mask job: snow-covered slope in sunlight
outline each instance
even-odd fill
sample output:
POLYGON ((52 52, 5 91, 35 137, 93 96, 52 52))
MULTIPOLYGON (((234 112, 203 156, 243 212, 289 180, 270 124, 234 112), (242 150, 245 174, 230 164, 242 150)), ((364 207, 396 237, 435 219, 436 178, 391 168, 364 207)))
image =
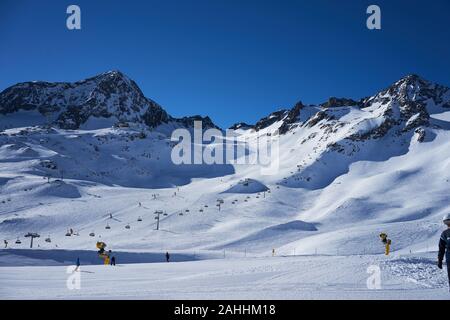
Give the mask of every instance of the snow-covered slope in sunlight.
POLYGON ((170 136, 171 130, 182 127, 192 130, 194 120, 204 120, 204 129, 215 127, 209 118, 194 117, 175 119, 143 96, 135 83, 119 72, 111 72, 73 84, 26 83, 11 87, 0 95, 0 125, 5 129, 0 134, 0 237, 8 241, 8 248, 18 249, 30 246, 24 233, 37 232, 42 236, 33 242, 38 249, 95 250, 96 240, 104 241, 112 251, 163 252, 167 250, 184 254, 209 256, 243 254, 263 257, 274 250, 280 254, 381 254, 385 250, 378 238, 379 232, 387 232, 393 243, 392 252, 404 253, 434 250, 441 230, 441 216, 450 210, 450 123, 447 114, 450 109, 450 90, 414 75, 406 77, 373 96, 356 101, 349 99, 331 98, 321 105, 305 105, 299 102, 291 109, 277 111, 252 125, 238 124, 232 127, 234 133, 248 141, 248 152, 255 153, 258 139, 279 138, 280 169, 271 175, 263 175, 259 165, 220 164, 176 165, 171 161, 172 142, 170 136), (161 210, 158 231, 155 211, 161 210), (40 117, 46 121, 33 122, 40 117))

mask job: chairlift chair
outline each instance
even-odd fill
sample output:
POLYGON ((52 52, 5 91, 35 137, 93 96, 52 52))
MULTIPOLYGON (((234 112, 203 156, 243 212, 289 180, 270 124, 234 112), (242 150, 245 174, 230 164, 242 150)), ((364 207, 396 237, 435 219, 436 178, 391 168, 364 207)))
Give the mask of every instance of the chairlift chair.
POLYGON ((16 238, 18 239, 14 242, 17 244, 21 244, 21 242, 19 238, 16 238))
POLYGON ((138 217, 137 221, 140 222, 142 221, 142 218, 140 217, 138 217))
POLYGON ((131 228, 129 224, 128 223, 125 227, 126 229, 130 229, 131 228))
POLYGON ((105 229, 109 229, 108 230, 112 228, 108 225, 110 224, 107 224, 105 228, 105 229))
POLYGON ((51 243, 51 241, 50 234, 45 240, 45 242, 50 243, 51 243))
POLYGON ((95 237, 95 233, 93 232, 92 232, 88 235, 91 237, 95 237))
POLYGON ((69 230, 68 232, 67 230, 67 234, 66 232, 65 236, 70 237, 72 235, 69 230))

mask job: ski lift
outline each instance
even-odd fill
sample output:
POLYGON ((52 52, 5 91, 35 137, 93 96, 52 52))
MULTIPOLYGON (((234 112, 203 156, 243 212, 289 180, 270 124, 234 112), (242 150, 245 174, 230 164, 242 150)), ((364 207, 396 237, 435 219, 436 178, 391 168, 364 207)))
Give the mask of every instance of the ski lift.
POLYGON ((95 233, 93 232, 92 232, 88 235, 91 237, 95 237, 95 233))
POLYGON ((137 221, 140 222, 142 221, 142 218, 140 217, 138 217, 137 221))
POLYGON ((208 208, 208 205, 203 206, 206 208, 208 208))
POLYGON ((131 228, 129 224, 128 223, 125 227, 126 229, 130 229, 131 228))
POLYGON ((199 212, 203 212, 203 209, 199 209, 199 212))
POLYGON ((186 209, 185 212, 190 212, 190 210, 188 209, 186 209))
POLYGON ((110 224, 107 224, 105 228, 105 229, 109 229, 108 230, 112 228, 108 225, 110 224))
POLYGON ((67 234, 66 232, 65 236, 70 237, 72 235, 69 230, 68 232, 67 230, 67 234))
POLYGON ((247 198, 246 200, 245 198, 244 202, 248 202, 247 198))
POLYGON ((51 243, 51 241, 50 234, 45 240, 45 242, 50 243, 51 243))
POLYGON ((16 238, 18 239, 14 242, 17 244, 21 244, 21 242, 19 238, 16 238))
POLYGON ((168 216, 168 214, 166 213, 162 214, 165 216, 168 216))
POLYGON ((178 214, 181 216, 183 216, 183 213, 181 212, 178 214))

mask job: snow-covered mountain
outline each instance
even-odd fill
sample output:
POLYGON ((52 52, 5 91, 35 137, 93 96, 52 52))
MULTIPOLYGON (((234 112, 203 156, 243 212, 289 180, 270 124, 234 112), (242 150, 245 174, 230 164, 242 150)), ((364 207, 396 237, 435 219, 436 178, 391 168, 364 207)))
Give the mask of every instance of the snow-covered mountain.
POLYGON ((0 95, 0 115, 6 116, 2 122, 9 122, 3 125, 16 126, 29 125, 55 125, 63 129, 97 128, 106 126, 117 125, 125 126, 129 123, 140 123, 152 128, 171 122, 186 126, 191 126, 194 120, 201 119, 206 127, 216 127, 208 117, 204 118, 199 116, 176 119, 172 117, 159 105, 151 99, 146 98, 135 82, 119 71, 110 71, 85 80, 71 83, 27 82, 17 84, 4 90, 0 95))
POLYGON ((41 248, 94 249, 95 240, 100 236, 112 249, 148 251, 173 250, 215 253, 224 251, 265 255, 274 248, 281 254, 355 254, 384 252, 377 235, 383 230, 393 239, 393 252, 428 251, 435 247, 441 227, 440 217, 450 209, 450 89, 413 75, 402 78, 387 89, 358 101, 342 98, 331 98, 323 104, 308 105, 299 102, 292 108, 274 112, 253 125, 239 123, 231 127, 235 134, 245 137, 249 144, 248 152, 255 152, 258 138, 279 135, 280 167, 275 175, 262 175, 259 165, 174 165, 170 157, 173 144, 169 136, 173 129, 181 127, 191 128, 194 120, 202 120, 204 129, 215 126, 209 118, 193 117, 174 119, 156 103, 145 97, 134 82, 119 72, 109 72, 77 83, 26 83, 13 86, 0 93, 0 166, 0 236, 9 240, 9 247, 20 248, 24 244, 15 244, 16 239, 31 231, 50 236, 53 242, 35 241, 41 248), (155 230, 154 210, 163 210, 160 231, 155 230), (79 236, 64 236, 69 228, 78 231, 79 236))

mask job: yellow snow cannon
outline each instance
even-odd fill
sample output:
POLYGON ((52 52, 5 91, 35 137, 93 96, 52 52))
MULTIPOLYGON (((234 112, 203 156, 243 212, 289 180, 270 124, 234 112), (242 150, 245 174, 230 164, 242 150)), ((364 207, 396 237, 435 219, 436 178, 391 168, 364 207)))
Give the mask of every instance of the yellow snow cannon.
POLYGON ((107 247, 106 243, 98 241, 96 244, 96 247, 99 249, 98 254, 99 258, 103 259, 105 265, 109 265, 110 261, 110 257, 109 257, 108 253, 105 252, 105 248, 107 247))
POLYGON ((96 244, 96 246, 99 250, 103 250, 105 249, 107 245, 103 242, 98 241, 96 244))
POLYGON ((390 251, 390 247, 392 242, 389 238, 388 240, 388 235, 385 233, 381 233, 379 236, 385 246, 385 255, 389 255, 390 251))

